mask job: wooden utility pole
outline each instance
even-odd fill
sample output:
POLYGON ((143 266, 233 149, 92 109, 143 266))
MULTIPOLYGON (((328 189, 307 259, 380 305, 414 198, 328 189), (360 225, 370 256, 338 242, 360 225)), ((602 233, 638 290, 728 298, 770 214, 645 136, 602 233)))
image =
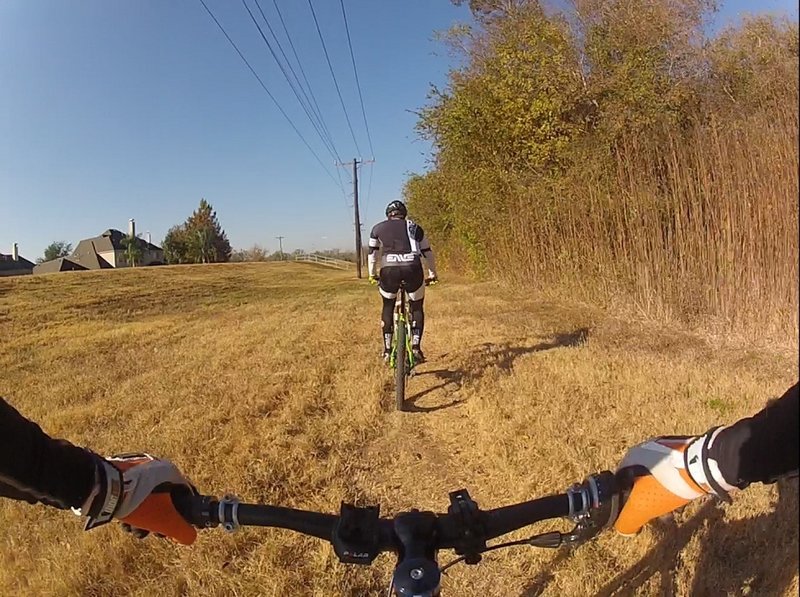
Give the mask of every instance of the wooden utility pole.
POLYGON ((282 248, 282 240, 285 236, 276 236, 275 238, 279 240, 279 248, 280 260, 283 261, 283 256, 284 256, 282 248))
MULTIPOLYGON (((373 163, 375 159, 365 160, 359 160, 355 157, 352 162, 353 183, 354 213, 355 241, 357 277, 362 279, 363 251, 361 233, 361 225, 358 198, 358 166, 364 164, 373 163)), ((341 163, 337 163, 338 166, 344 166, 349 164, 341 163)))
POLYGON ((362 251, 361 226, 358 199, 358 174, 357 172, 358 160, 354 158, 353 161, 353 173, 354 195, 354 211, 355 233, 356 262, 357 278, 362 279, 362 251))

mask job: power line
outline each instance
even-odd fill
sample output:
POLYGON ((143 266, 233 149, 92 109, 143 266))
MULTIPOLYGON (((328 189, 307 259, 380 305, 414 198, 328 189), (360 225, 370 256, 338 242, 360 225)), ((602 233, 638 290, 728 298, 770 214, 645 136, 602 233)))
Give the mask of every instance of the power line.
POLYGON ((340 102, 343 109, 346 121, 354 142, 356 149, 359 154, 361 154, 351 122, 348 115, 338 82, 335 76, 331 61, 324 41, 316 14, 313 5, 312 0, 308 0, 309 7, 310 7, 318 35, 321 42, 326 60, 329 67, 340 102))
MULTIPOLYGON (((342 178, 338 167, 336 169, 337 177, 342 188, 344 203, 345 204, 345 208, 349 210, 350 206, 351 207, 348 201, 347 194, 345 190, 344 191, 344 186, 342 182, 342 178)), ((341 162, 337 162, 337 167, 340 163, 341 162)))
POLYGON ((323 131, 333 145, 332 137, 322 115, 322 112, 314 96, 313 91, 303 69, 284 20, 276 0, 272 0, 273 5, 281 23, 283 29, 296 60, 306 86, 303 86, 277 35, 269 23, 260 4, 259 0, 255 0, 259 10, 276 43, 285 62, 293 76, 309 107, 316 117, 323 131), (305 91, 307 86, 308 92, 305 91))
POLYGON ((224 28, 206 4, 204 0, 199 1, 214 21, 220 30, 237 53, 247 66, 250 71, 255 77, 263 89, 289 124, 323 169, 336 185, 336 180, 310 145, 294 123, 266 86, 260 77, 233 41, 224 28))
MULTIPOLYGON (((241 0, 251 19, 256 26, 263 40, 282 73, 289 86, 324 145, 335 161, 341 161, 337 149, 318 107, 316 111, 311 107, 311 103, 290 62, 277 36, 261 6, 259 0, 254 0, 259 12, 296 83, 306 100, 304 104, 284 67, 250 9, 244 0, 241 0), (312 113, 317 119, 316 123, 312 117, 312 113)), ((347 208, 347 201, 346 192, 338 168, 335 168, 338 181, 347 208)), ((282 21, 282 16, 278 10, 279 15, 282 21)))
MULTIPOLYGON (((313 104, 320 119, 322 127, 328 132, 322 113, 310 83, 303 67, 302 63, 292 39, 285 20, 278 4, 277 0, 272 0, 273 5, 280 21, 282 28, 296 62, 313 104)), ((344 201, 345 207, 349 209, 347 196, 338 167, 336 167, 336 172, 344 201)), ((282 51, 287 63, 291 67, 291 62, 282 51)), ((337 157, 337 163, 342 161, 340 157, 337 157)), ((294 77, 297 79, 296 72, 294 77)), ((277 36, 274 35, 277 42, 277 36)))
MULTIPOLYGON (((292 82, 287 72, 265 34, 245 0, 241 0, 252 21, 257 28, 262 39, 266 45, 270 53, 277 64, 289 86, 315 130, 333 158, 338 159, 336 150, 332 140, 329 135, 326 137, 309 109, 304 102, 296 88, 292 82)), ((273 31, 264 13, 261 9, 259 2, 256 0, 256 4, 270 32, 277 42, 273 31)))
POLYGON ((272 0, 276 12, 278 16, 292 52, 296 61, 301 74, 310 95, 311 101, 316 109, 316 113, 319 115, 321 123, 327 132, 327 128, 321 115, 321 111, 315 96, 311 85, 302 66, 302 62, 299 57, 293 42, 287 26, 277 2, 277 0, 272 0))
POLYGON ((346 31, 348 44, 358 93, 359 97, 361 109, 371 154, 374 159, 374 151, 370 133, 367 121, 362 92, 358 75, 351 39, 344 3, 344 0, 340 0, 340 3, 346 31))
MULTIPOLYGON (((259 0, 255 0, 257 6, 282 56, 298 87, 303 95, 310 110, 316 116, 321 128, 332 147, 338 161, 339 155, 327 126, 315 98, 311 101, 308 94, 299 79, 277 35, 270 24, 260 4, 259 0)), ((313 93, 303 72, 303 76, 313 99, 313 93)), ((282 16, 278 8, 278 16, 283 24, 282 16)), ((277 10, 277 5, 276 0, 272 1, 277 10)), ((298 64, 302 73, 302 67, 298 60, 298 64)), ((289 35, 284 24, 284 31, 289 35)), ((289 39, 291 46, 291 39, 289 39)))
POLYGON ((372 181, 374 166, 374 159, 370 164, 370 168, 369 175, 367 192, 365 206, 364 211, 365 217, 368 215, 370 204, 372 181))

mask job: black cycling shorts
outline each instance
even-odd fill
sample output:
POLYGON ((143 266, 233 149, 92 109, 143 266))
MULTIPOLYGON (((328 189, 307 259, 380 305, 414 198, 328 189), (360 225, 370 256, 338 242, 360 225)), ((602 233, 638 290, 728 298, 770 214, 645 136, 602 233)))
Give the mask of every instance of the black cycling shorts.
POLYGON ((424 281, 424 274, 422 266, 419 262, 413 265, 391 266, 385 266, 380 269, 379 283, 379 287, 384 293, 395 295, 399 292, 401 282, 404 281, 406 290, 409 294, 417 292, 423 287, 424 281))

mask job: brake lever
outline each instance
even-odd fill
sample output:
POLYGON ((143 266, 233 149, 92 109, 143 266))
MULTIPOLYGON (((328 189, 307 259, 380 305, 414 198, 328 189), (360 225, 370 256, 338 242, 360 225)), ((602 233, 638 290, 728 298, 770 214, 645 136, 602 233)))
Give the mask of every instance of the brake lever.
POLYGON ((560 532, 555 531, 553 532, 545 533, 533 536, 526 540, 526 543, 532 546, 542 548, 549 548, 554 549, 559 547, 564 543, 567 536, 560 532))

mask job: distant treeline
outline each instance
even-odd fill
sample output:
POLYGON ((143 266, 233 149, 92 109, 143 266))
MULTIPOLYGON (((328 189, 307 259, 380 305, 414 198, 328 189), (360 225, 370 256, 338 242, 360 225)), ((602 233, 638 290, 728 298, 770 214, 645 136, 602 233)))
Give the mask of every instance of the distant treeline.
MULTIPOLYGON (((293 260, 296 255, 301 255, 308 252, 301 249, 297 249, 291 252, 283 252, 277 251, 271 252, 257 244, 255 244, 247 249, 236 250, 232 253, 231 260, 235 262, 254 261, 270 261, 293 260)), ((310 251, 312 253, 355 263, 355 252, 342 251, 338 249, 327 249, 319 251, 310 251)))

